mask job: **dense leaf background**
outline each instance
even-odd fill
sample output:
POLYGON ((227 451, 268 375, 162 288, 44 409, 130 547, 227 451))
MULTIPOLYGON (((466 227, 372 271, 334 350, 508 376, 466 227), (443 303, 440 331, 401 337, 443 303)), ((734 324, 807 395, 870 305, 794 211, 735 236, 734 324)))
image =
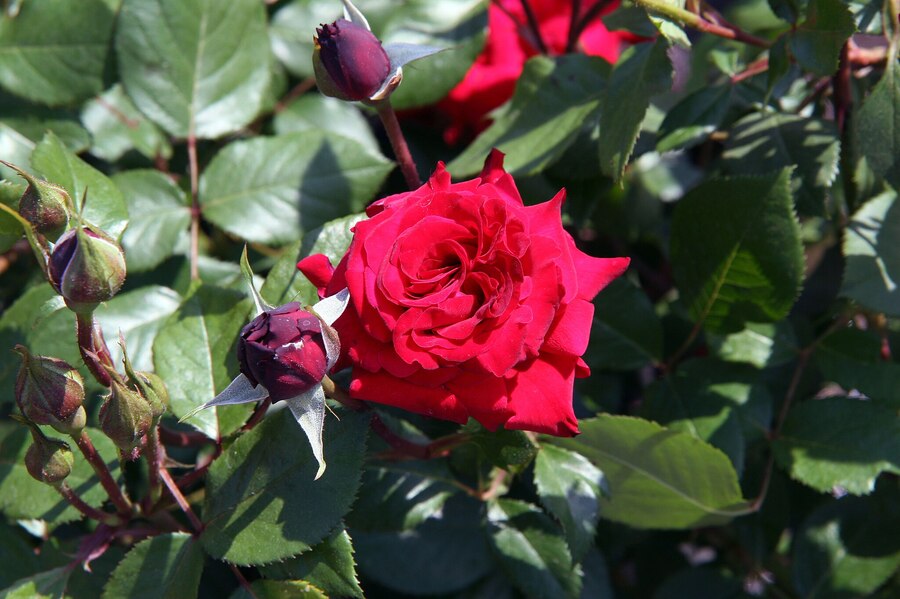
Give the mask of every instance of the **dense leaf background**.
MULTIPOLYGON (((95 425, 102 393, 78 356, 74 316, 46 281, 15 217, 0 210, 0 597, 191 597, 716 598, 756 596, 782 598, 896 597, 900 592, 900 208, 900 9, 896 0, 737 0, 733 1, 633 0, 602 16, 609 30, 628 30, 631 42, 614 64, 579 51, 530 57, 506 101, 471 138, 445 135, 451 119, 442 101, 483 51, 489 25, 487 0, 358 0, 382 40, 448 48, 408 67, 393 101, 423 177, 442 160, 457 180, 476 176, 490 148, 500 148, 527 204, 545 201, 565 186, 564 222, 581 249, 595 256, 631 256, 631 270, 598 295, 586 361, 593 374, 576 382, 575 406, 582 434, 570 440, 436 421, 384 407, 360 414, 334 405, 325 425, 326 474, 320 480, 305 437, 288 412, 274 410, 252 428, 253 405, 225 406, 178 420, 220 392, 238 372, 233 345, 253 306, 238 261, 245 243, 263 297, 273 304, 317 301, 316 290, 294 267, 300 257, 322 252, 337 264, 369 202, 406 189, 384 130, 373 109, 318 94, 310 61, 314 28, 341 15, 337 0, 6 0, 0 20, 0 159, 66 188, 85 219, 122 241, 129 271, 124 289, 95 313, 118 363, 120 333, 135 367, 162 376, 172 399, 160 432, 172 472, 198 519, 194 526, 169 496, 150 502, 146 460, 122 461, 95 425), (115 478, 137 502, 135 516, 114 532, 88 519, 24 470, 28 431, 14 422, 15 343, 77 365, 88 383, 89 435, 115 478), (433 456, 403 454, 384 439, 399 436, 419 446, 450 436, 456 441, 433 456), (200 229, 194 249, 189 229, 193 220, 200 229)), ((107 495, 80 453, 68 483, 91 508, 102 508, 107 495)), ((0 203, 14 211, 25 186, 14 170, 0 165, 0 203)), ((524 21, 515 35, 534 36, 524 21)))

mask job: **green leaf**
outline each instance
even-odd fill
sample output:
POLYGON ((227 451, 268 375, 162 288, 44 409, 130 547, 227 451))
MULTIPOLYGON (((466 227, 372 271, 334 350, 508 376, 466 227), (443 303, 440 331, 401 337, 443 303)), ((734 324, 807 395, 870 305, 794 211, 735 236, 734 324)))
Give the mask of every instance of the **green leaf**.
POLYGON ((686 97, 669 110, 660 126, 656 148, 660 152, 689 148, 706 140, 724 121, 730 106, 734 85, 716 85, 701 88, 686 97))
POLYGON ((72 572, 71 568, 63 566, 17 581, 10 586, 0 591, 0 599, 65 599, 68 580, 72 572))
POLYGON ((848 497, 827 503, 809 515, 793 542, 792 577, 799 596, 820 599, 870 596, 900 568, 900 546, 896 543, 900 535, 900 521, 896 507, 898 498, 895 490, 884 492, 880 489, 875 495, 866 498, 848 497))
POLYGON ((805 214, 820 215, 824 214, 824 190, 831 186, 837 174, 840 145, 834 122, 779 113, 752 113, 739 121, 734 125, 722 156, 723 167, 728 173, 744 175, 767 175, 774 171, 796 166, 792 179, 792 189, 797 196, 798 209, 805 214))
POLYGON ((132 149, 150 159, 171 157, 172 147, 167 138, 160 129, 140 113, 125 93, 120 84, 116 84, 98 97, 86 103, 81 113, 81 120, 93 138, 91 153, 107 161, 116 161, 132 149))
POLYGON ((888 181, 895 189, 900 187, 900 64, 895 59, 885 70, 884 74, 864 102, 858 116, 858 144, 873 171, 888 181))
MULTIPOLYGON (((24 456, 31 443, 31 438, 26 427, 6 421, 0 424, 0 510, 8 517, 18 519, 41 519, 53 524, 81 519, 83 515, 72 507, 51 487, 32 478, 24 466, 24 456)), ((108 497, 97 479, 89 463, 80 454, 75 456, 74 468, 66 481, 76 492, 80 498, 93 507, 100 507, 108 497)), ((119 475, 118 451, 109 439, 95 430, 87 429, 97 450, 115 477, 119 475)), ((58 433, 49 428, 46 433, 53 438, 61 438, 58 433)), ((71 448, 78 454, 74 444, 70 441, 71 448)))
POLYGON ((40 562, 32 547, 25 539, 25 533, 20 526, 4 522, 0 524, 0 561, 4 566, 0 571, 0 589, 4 589, 11 585, 18 580, 32 575, 40 571, 41 567, 40 562))
POLYGON ((850 298, 871 309, 894 316, 900 316, 900 206, 896 192, 887 191, 867 202, 854 214, 846 229, 843 244, 843 251, 846 261, 840 295, 850 298))
POLYGON ((853 328, 840 330, 828 336, 818 347, 813 357, 825 380, 837 383, 848 391, 857 390, 872 399, 889 403, 894 406, 899 405, 897 391, 900 386, 900 364, 884 361, 882 354, 882 339, 877 333, 853 328))
MULTIPOLYGON (((325 131, 359 142, 374 154, 380 154, 379 144, 366 118, 354 103, 347 102, 318 94, 305 94, 276 114, 273 120, 273 126, 276 134, 280 135, 314 130, 325 131)), ((308 56, 305 61, 311 64, 308 56)))
POLYGON ((602 105, 601 126, 601 165, 604 173, 617 180, 622 177, 633 150, 652 96, 667 91, 672 84, 673 70, 667 52, 668 44, 661 39, 654 42, 637 44, 627 49, 618 60, 609 80, 607 93, 602 105))
POLYGON ((287 581, 257 580, 250 584, 251 593, 245 588, 237 588, 228 598, 230 599, 328 599, 328 596, 310 582, 302 580, 287 581))
MULTIPOLYGON (((14 164, 27 171, 32 170, 31 155, 34 149, 48 131, 52 132, 71 150, 77 153, 88 149, 91 144, 90 134, 68 111, 47 109, 28 104, 16 98, 0 93, 0 111, 4 115, 0 121, 0 145, 3 149, 3 160, 14 164)), ((23 181, 16 172, 4 165, 0 165, 0 176, 13 181, 23 181)))
POLYGON ((216 138, 238 130, 255 118, 263 103, 270 79, 270 55, 264 5, 256 0, 233 0, 226 2, 203 0, 124 0, 117 24, 116 49, 122 82, 130 98, 144 114, 172 135, 179 137, 216 138))
MULTIPOLYGON (((239 332, 244 325, 250 309, 250 302, 244 293, 209 285, 196 285, 184 300, 179 308, 160 329, 153 344, 153 359, 156 373, 166 382, 170 398, 170 409, 175 416, 180 418, 213 398, 230 383, 239 370, 234 349, 239 332)), ((206 409, 185 421, 214 440, 229 434, 241 426, 253 408, 252 403, 206 409)))
POLYGON ((289 579, 302 579, 330 594, 343 597, 363 598, 363 593, 357 578, 352 543, 349 535, 345 530, 341 529, 308 551, 290 559, 262 567, 261 572, 266 578, 289 579))
POLYGON ((597 524, 599 517, 599 496, 606 491, 606 483, 603 473, 581 455, 552 445, 544 445, 538 454, 535 465, 534 478, 541 504, 560 521, 566 534, 568 546, 575 561, 580 561, 593 544, 597 524))
POLYGON ((162 534, 145 540, 134 546, 116 568, 104 588, 103 599, 117 599, 125 597, 136 599, 151 599, 167 597, 175 597, 189 599, 196 597, 202 571, 204 558, 201 548, 191 535, 177 532, 162 534))
POLYGON ((561 597, 578 598, 581 590, 580 569, 573 565, 572 559, 561 532, 550 519, 534 506, 518 500, 500 499, 489 504, 487 517, 489 539, 504 572, 513 584, 529 598, 538 599, 552 599, 561 597))
POLYGON ((282 244, 298 239, 301 234, 345 214, 362 210, 379 188, 393 165, 383 157, 355 141, 319 130, 234 142, 221 151, 206 169, 200 182, 200 200, 205 218, 242 239, 271 244, 282 244))
POLYGON ((713 332, 726 333, 740 330, 746 322, 774 322, 786 316, 799 294, 804 268, 799 228, 789 188, 789 170, 767 176, 708 180, 689 193, 677 204, 672 225, 672 260, 675 277, 693 318, 713 332))
POLYGON ((151 285, 147 285, 121 294, 99 307, 95 312, 95 317, 106 336, 114 364, 121 365, 122 352, 118 344, 118 335, 124 335, 130 361, 135 369, 149 371, 153 370, 153 343, 157 335, 168 319, 181 305, 182 298, 174 291, 166 287, 151 285))
POLYGON ((779 437, 773 445, 778 463, 789 472, 793 478, 819 491, 830 492, 838 485, 849 493, 859 495, 870 493, 874 488, 876 478, 882 472, 900 473, 900 419, 895 411, 875 402, 841 397, 811 400, 792 407, 779 437))
POLYGON ((129 272, 139 272, 152 269, 173 254, 180 239, 185 235, 190 222, 189 201, 183 191, 167 176, 159 171, 147 169, 121 172, 115 175, 112 180, 119 187, 127 201, 130 223, 122 238, 129 272))
POLYGON ((373 533, 353 531, 358 566, 364 577, 390 589, 409 595, 444 595, 461 591, 491 573, 494 566, 479 518, 481 504, 468 496, 458 495, 447 502, 440 518, 429 519, 413 530, 373 533))
POLYGON ((614 599, 615 596, 606 562, 603 556, 596 548, 592 548, 587 554, 581 562, 584 573, 582 580, 583 585, 582 588, 581 599, 614 599))
POLYGON ((206 500, 203 511, 205 529, 201 539, 206 550, 214 557, 238 564, 262 564, 286 558, 311 549, 335 529, 349 509, 359 485, 369 415, 341 411, 340 421, 330 420, 325 427, 324 448, 328 468, 319 480, 313 480, 318 468, 302 430, 287 409, 267 417, 253 430, 243 435, 214 462, 209 471, 206 500))
MULTIPOLYGON (((687 49, 691 48, 691 43, 686 33, 682 27, 678 22, 662 16, 648 13, 648 17, 663 37, 671 44, 687 49)), ((663 0, 663 3, 679 9, 685 9, 685 0, 663 0)))
POLYGON ((65 188, 69 193, 76 207, 81 207, 87 189, 88 196, 84 208, 83 215, 86 221, 100 228, 113 237, 119 238, 127 225, 128 213, 124 198, 121 192, 111 180, 102 173, 82 160, 65 146, 63 142, 53 133, 47 133, 35 149, 31 158, 32 167, 49 181, 65 188))
POLYGON ((109 41, 111 37, 115 18, 114 8, 102 0, 80 0, 76 11, 68 0, 40 0, 24 2, 20 13, 15 19, 4 17, 0 20, 0 85, 11 92, 34 101, 52 105, 72 104, 100 92, 103 88, 103 75, 107 66, 109 41))
POLYGON ((514 473, 520 472, 529 465, 538 453, 540 447, 522 430, 505 430, 489 431, 473 420, 468 423, 461 431, 470 435, 470 442, 476 446, 488 461, 496 467, 512 471, 514 473))
POLYGON ((574 54, 556 58, 536 57, 527 62, 508 106, 495 118, 494 123, 447 166, 455 176, 461 177, 478 173, 492 148, 497 148, 506 154, 505 167, 509 172, 517 174, 535 174, 560 158, 584 123, 596 118, 605 88, 604 83, 609 67, 603 59, 574 54))
POLYGON ((707 334, 707 340, 716 357, 725 361, 748 363, 760 369, 784 364, 796 358, 799 347, 799 343, 788 320, 783 320, 773 323, 745 323, 744 329, 734 333, 723 335, 707 334))
POLYGON ((741 494, 736 473, 728 458, 721 451, 686 433, 668 430, 654 423, 631 417, 602 415, 596 418, 580 421, 581 435, 574 439, 542 438, 544 442, 560 446, 583 455, 603 472, 609 482, 609 497, 600 496, 600 512, 602 517, 638 528, 679 529, 721 524, 747 513, 747 505, 741 494))
POLYGON ((589 346, 584 359, 592 369, 632 370, 662 359, 662 324, 646 294, 634 284, 625 278, 613 280, 594 301, 595 309, 589 346))
POLYGON ((790 40, 791 52, 801 66, 819 76, 830 76, 837 70, 840 51, 843 45, 856 30, 855 21, 845 2, 838 0, 810 0, 806 18, 793 33, 790 40))

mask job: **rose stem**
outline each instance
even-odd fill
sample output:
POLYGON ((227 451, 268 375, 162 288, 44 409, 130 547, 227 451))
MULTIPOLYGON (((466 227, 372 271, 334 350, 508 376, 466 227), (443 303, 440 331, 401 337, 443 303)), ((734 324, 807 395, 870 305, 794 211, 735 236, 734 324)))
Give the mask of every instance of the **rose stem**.
POLYGON ((584 15, 578 22, 573 31, 570 27, 569 36, 569 42, 572 46, 566 51, 574 52, 576 48, 577 42, 582 33, 593 20, 599 15, 601 11, 605 9, 608 4, 608 0, 602 0, 588 9, 584 15))
POLYGON ((105 367, 113 368, 114 364, 101 330, 94 320, 92 313, 85 314, 76 313, 76 334, 80 353, 84 362, 95 379, 102 385, 108 388, 111 384, 111 378, 105 367))
POLYGON ((234 575, 237 579, 240 585, 248 595, 252 599, 258 599, 258 596, 254 592, 251 585, 240 571, 240 570, 236 565, 229 562, 226 562, 234 575))
POLYGON ((528 0, 520 0, 524 12, 529 26, 535 39, 534 40, 538 47, 539 52, 544 55, 548 55, 548 50, 541 34, 539 24, 528 0))
POLYGON ((193 431, 174 431, 164 426, 160 425, 159 430, 160 439, 163 444, 178 447, 194 447, 209 444, 215 444, 215 441, 201 433, 193 431))
POLYGON ((114 515, 92 507, 86 503, 79 497, 78 497, 67 483, 63 483, 55 487, 62 497, 76 509, 89 518, 114 526, 118 524, 118 520, 114 515))
POLYGON ((192 509, 177 485, 174 481, 166 468, 160 468, 160 477, 171 495, 188 519, 192 527, 195 531, 195 535, 199 535, 203 529, 203 525, 192 509))
POLYGON ((579 35, 579 18, 581 10, 581 4, 580 0, 572 0, 572 9, 568 32, 566 48, 566 53, 572 53, 575 51, 579 35))
POLYGON ((271 404, 271 398, 268 397, 257 405, 253 413, 244 425, 241 430, 245 432, 253 429, 262 420, 271 404))
POLYGON ((190 254, 190 275, 192 280, 199 280, 199 248, 200 218, 201 212, 198 195, 198 166, 196 142, 196 138, 192 130, 187 138, 187 151, 188 155, 191 197, 190 254))
POLYGON ((385 129, 410 191, 416 189, 422 185, 417 169, 411 155, 406 141, 389 98, 385 99, 373 103, 376 109, 385 129))
POLYGON ((721 37, 743 42, 752 45, 765 48, 771 47, 771 42, 748 33, 734 26, 725 25, 711 22, 696 14, 684 9, 667 4, 664 0, 635 0, 635 3, 650 12, 678 21, 695 29, 721 37))
POLYGON ((145 506, 152 506, 157 502, 161 495, 161 487, 160 472, 163 460, 164 452, 161 446, 158 428, 158 424, 151 428, 148 440, 146 457, 148 462, 149 491, 145 506))
POLYGON ((129 515, 132 509, 131 504, 125 496, 113 478, 106 464, 96 450, 91 440, 86 431, 82 431, 79 437, 73 436, 73 439, 81 451, 96 473, 101 484, 106 491, 110 499, 116 507, 119 513, 123 515, 129 515))

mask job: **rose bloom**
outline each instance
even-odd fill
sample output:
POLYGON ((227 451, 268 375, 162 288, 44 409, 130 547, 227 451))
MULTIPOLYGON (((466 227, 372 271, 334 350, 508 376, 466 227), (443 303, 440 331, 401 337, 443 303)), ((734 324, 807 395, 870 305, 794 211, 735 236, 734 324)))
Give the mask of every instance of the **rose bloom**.
POLYGON ((571 236, 562 228, 560 211, 565 192, 542 204, 525 207, 512 177, 502 169, 503 154, 495 150, 489 157, 480 178, 454 184, 441 163, 428 182, 415 191, 388 197, 369 206, 367 219, 356 224, 350 248, 335 270, 323 255, 309 256, 297 266, 326 295, 348 286, 352 303, 334 325, 340 336, 343 355, 338 367, 353 364, 350 396, 461 423, 472 417, 489 429, 523 429, 567 437, 579 432, 571 401, 574 378, 587 376, 590 370, 580 357, 587 347, 594 308, 591 301, 601 289, 627 269, 629 258, 592 258, 577 249, 571 236))
MULTIPOLYGON (((488 17, 488 36, 483 50, 461 83, 460 82, 438 106, 450 118, 451 124, 445 132, 445 141, 453 143, 477 133, 487 124, 485 118, 488 113, 509 100, 526 61, 540 52, 534 42, 520 0, 499 0, 490 3, 488 17)), ((566 49, 572 10, 572 0, 530 0, 544 42, 550 55, 563 54, 566 49)), ((579 36, 578 50, 590 55, 600 56, 611 62, 615 62, 624 44, 635 39, 632 35, 622 32, 609 32, 597 15, 579 36)), ((581 15, 599 4, 599 0, 582 0, 581 15)), ((606 14, 618 7, 618 1, 612 1, 600 14, 606 14)))

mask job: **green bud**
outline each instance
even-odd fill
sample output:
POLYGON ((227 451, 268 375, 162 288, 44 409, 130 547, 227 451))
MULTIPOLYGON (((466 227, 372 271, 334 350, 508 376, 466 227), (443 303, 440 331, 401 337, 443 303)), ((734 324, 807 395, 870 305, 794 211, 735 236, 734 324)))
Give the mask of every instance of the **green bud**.
POLYGON ((18 406, 26 418, 38 424, 49 425, 61 433, 72 435, 78 435, 86 424, 86 414, 83 404, 85 396, 83 379, 76 369, 64 361, 56 358, 32 355, 24 346, 17 345, 14 350, 21 355, 23 362, 17 377, 15 387, 15 395, 18 406))
POLYGON ((21 216, 31 224, 35 231, 43 235, 51 241, 55 241, 66 229, 69 219, 69 208, 72 204, 68 192, 61 187, 36 178, 26 172, 11 164, 4 162, 5 165, 13 169, 28 182, 28 186, 20 200, 18 210, 21 216))
POLYGON ((84 226, 79 226, 64 234, 55 245, 48 264, 48 271, 50 282, 66 301, 67 306, 75 312, 90 313, 101 303, 109 300, 118 292, 124 282, 126 274, 126 264, 123 250, 113 239, 101 231, 84 226))
POLYGON ((158 421, 168 408, 169 404, 169 396, 164 382, 159 376, 151 372, 141 371, 135 372, 128 356, 125 346, 124 337, 120 336, 120 343, 123 353, 123 361, 129 385, 136 390, 147 400, 150 405, 154 421, 158 421))
POLYGON ((100 428, 114 443, 123 453, 130 453, 142 445, 144 436, 148 433, 153 422, 153 411, 148 401, 139 393, 129 388, 117 377, 113 377, 110 394, 100 408, 99 417, 100 428))
POLYGON ((61 483, 71 472, 74 465, 74 455, 68 444, 60 440, 46 437, 37 426, 31 424, 31 431, 33 443, 28 449, 24 459, 27 470, 32 477, 41 482, 55 486, 61 483))

